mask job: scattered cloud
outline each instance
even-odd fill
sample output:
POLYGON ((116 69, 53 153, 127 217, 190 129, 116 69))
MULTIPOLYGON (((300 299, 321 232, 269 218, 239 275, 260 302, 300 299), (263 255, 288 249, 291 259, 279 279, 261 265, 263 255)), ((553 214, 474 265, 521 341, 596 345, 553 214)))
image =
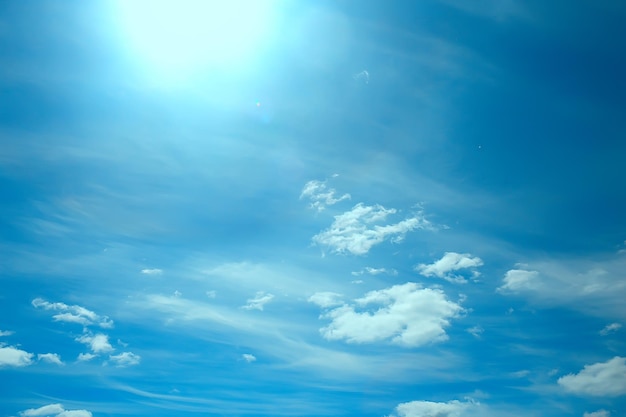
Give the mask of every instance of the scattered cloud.
POLYGON ((396 243, 402 241, 408 232, 418 229, 432 229, 430 222, 426 220, 422 212, 418 212, 414 216, 393 224, 382 225, 374 224, 385 220, 388 215, 397 213, 396 209, 387 209, 380 205, 369 206, 359 203, 349 211, 336 216, 330 228, 313 237, 313 241, 318 244, 330 247, 333 252, 340 253, 350 252, 355 255, 364 255, 374 246, 388 239, 396 243))
POLYGON ((611 323, 604 327, 599 333, 600 335, 605 336, 615 332, 621 328, 623 326, 619 323, 611 323))
POLYGON ((418 284, 410 282, 382 290, 369 292, 362 298, 354 300, 354 305, 345 304, 324 313, 320 318, 332 320, 330 324, 319 331, 327 340, 345 340, 351 343, 367 343, 390 339, 392 343, 412 347, 447 340, 445 329, 450 323, 450 319, 454 318, 464 311, 460 305, 449 300, 440 289, 423 288, 418 284))
POLYGON ((49 363, 59 365, 64 365, 64 364, 61 359, 59 354, 51 353, 48 353, 44 354, 38 354, 37 357, 39 361, 43 361, 49 363))
POLYGON ((611 255, 599 262, 584 259, 554 260, 515 265, 517 267, 506 272, 498 292, 507 295, 519 295, 524 296, 538 303, 553 305, 567 305, 593 315, 604 317, 626 318, 626 311, 623 307, 623 301, 626 297, 626 283, 623 273, 626 268, 626 257, 611 255))
POLYGON ((246 362, 250 363, 256 361, 257 359, 254 355, 250 354, 243 354, 242 357, 246 362))
POLYGON ((205 293, 208 298, 212 299, 216 298, 217 293, 216 292, 215 290, 210 290, 212 291, 206 291, 206 293, 205 293))
POLYGON ((622 395, 626 394, 626 358, 617 356, 612 359, 604 362, 584 366, 583 370, 576 374, 569 374, 558 379, 557 383, 570 392, 577 394, 609 397, 622 395))
POLYGON ((610 417, 610 412, 602 409, 594 412, 585 412, 583 415, 583 417, 610 417))
POLYGON ((77 358, 78 361, 81 362, 89 361, 94 358, 98 356, 90 353, 80 353, 77 358))
POLYGON ((66 410, 62 404, 55 403, 47 405, 34 409, 30 409, 20 412, 20 416, 25 417, 44 417, 48 416, 63 417, 92 417, 92 412, 85 410, 66 410))
POLYGON ((0 345, 0 367, 8 366, 17 367, 22 367, 27 366, 32 364, 33 354, 17 348, 9 346, 4 346, 0 345))
POLYGON ((97 325, 102 328, 113 328, 113 321, 106 316, 100 316, 94 312, 78 305, 69 305, 59 302, 51 303, 41 298, 37 298, 32 301, 32 305, 36 308, 42 308, 46 310, 60 311, 61 313, 53 315, 53 319, 57 321, 80 324, 84 326, 97 325))
POLYGON ((471 408, 476 408, 481 407, 479 403, 472 401, 463 402, 456 400, 446 402, 415 401, 399 404, 396 408, 396 414, 389 416, 390 417, 459 417, 463 416, 465 411, 471 408))
POLYGON ((118 367, 127 367, 137 365, 140 363, 141 357, 138 355, 131 352, 123 352, 117 355, 110 355, 108 359, 118 367))
POLYGON ((367 267, 366 267, 358 271, 354 271, 350 273, 355 276, 359 276, 364 274, 375 275, 383 274, 394 275, 394 276, 398 274, 397 270, 393 269, 367 267))
POLYGON ((450 282, 459 283, 467 283, 467 278, 460 274, 452 273, 462 270, 468 270, 472 278, 476 278, 481 274, 475 269, 483 265, 483 261, 479 258, 467 253, 446 252, 442 258, 431 264, 421 264, 415 267, 420 274, 427 277, 438 277, 450 282))
POLYGON ((110 352, 114 350, 110 343, 107 335, 103 334, 98 334, 94 335, 86 334, 75 339, 77 341, 81 343, 85 344, 89 346, 93 352, 97 354, 110 352))
POLYGON ((309 207, 315 209, 319 212, 323 211, 328 206, 333 205, 341 201, 350 199, 351 198, 350 194, 344 194, 339 197, 335 197, 336 191, 334 188, 328 188, 325 181, 312 180, 306 183, 300 195, 300 199, 308 198, 311 202, 309 207))
POLYGON ((475 326, 468 329, 467 328, 467 332, 471 334, 475 337, 479 339, 484 331, 484 329, 480 326, 475 326))
POLYGON ((343 304, 342 295, 337 293, 331 292, 318 292, 309 297, 308 301, 317 305, 323 308, 331 307, 343 304))
POLYGON ((0 330, 0 337, 13 335, 15 333, 12 331, 4 331, 0 330))
POLYGON ((262 292, 257 292, 255 297, 247 300, 247 304, 242 307, 243 309, 250 310, 257 310, 264 311, 264 305, 270 302, 274 298, 274 294, 266 294, 262 292))
POLYGON ((147 269, 142 269, 141 272, 142 274, 151 275, 161 275, 163 272, 163 270, 156 268, 149 268, 147 269))

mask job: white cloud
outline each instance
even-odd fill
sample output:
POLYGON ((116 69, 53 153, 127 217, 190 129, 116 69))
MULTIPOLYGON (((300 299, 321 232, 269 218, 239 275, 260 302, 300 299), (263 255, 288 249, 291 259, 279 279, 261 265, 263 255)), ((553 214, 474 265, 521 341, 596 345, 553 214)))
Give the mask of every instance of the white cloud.
POLYGON ((69 305, 59 302, 51 303, 41 298, 37 298, 32 301, 32 305, 37 308, 42 308, 46 310, 61 311, 61 313, 53 315, 53 319, 57 321, 80 324, 84 326, 87 326, 95 324, 103 328, 113 328, 113 321, 106 316, 100 316, 94 312, 78 305, 69 305))
POLYGON ((308 301, 317 305, 323 308, 331 307, 343 304, 343 302, 341 299, 342 295, 337 293, 331 292, 318 292, 309 297, 308 301))
POLYGON ((483 265, 483 261, 479 258, 467 253, 446 252, 442 258, 431 264, 419 264, 415 269, 422 275, 428 277, 436 277, 444 279, 450 282, 461 283, 466 283, 467 280, 465 276, 451 273, 464 269, 468 270, 473 278, 479 277, 480 273, 475 269, 483 265))
POLYGON ((207 297, 212 299, 216 298, 216 296, 217 294, 215 290, 210 290, 212 291, 206 291, 206 293, 205 293, 207 297))
POLYGON ((20 412, 20 415, 27 417, 33 417, 55 415, 65 411, 62 405, 57 403, 58 404, 52 404, 46 405, 36 409, 30 409, 20 412))
POLYGON ((94 353, 98 354, 101 353, 106 353, 114 350, 110 343, 109 344, 108 336, 104 334, 98 334, 94 335, 86 334, 75 339, 77 341, 84 344, 88 345, 94 353))
POLYGON ((460 305, 447 299, 444 293, 438 289, 423 288, 418 284, 411 282, 381 290, 368 292, 363 298, 354 300, 354 305, 345 304, 324 313, 321 318, 330 319, 331 323, 319 331, 327 340, 346 340, 347 342, 360 343, 374 342, 389 339, 394 343, 405 346, 419 346, 429 343, 444 341, 448 338, 445 329, 449 324, 449 320, 458 316, 464 310, 460 305), (360 313, 357 309, 366 310, 360 313), (375 311, 367 311, 368 307, 375 311))
POLYGON ((257 292, 255 297, 247 300, 247 304, 241 308, 248 310, 258 310, 263 311, 264 305, 270 302, 274 298, 274 294, 266 294, 263 292, 257 292))
POLYGON ((583 415, 583 417, 610 417, 610 412, 607 411, 602 409, 594 412, 585 412, 583 415))
POLYGON ((0 330, 0 337, 5 336, 9 336, 14 334, 14 332, 12 331, 4 331, 0 330))
POLYGON ((514 292, 526 290, 532 290, 536 289, 540 286, 539 279, 539 273, 536 271, 531 271, 519 269, 514 269, 506 272, 502 286, 498 288, 498 291, 503 292, 508 292, 506 291, 514 292))
POLYGON ((46 405, 36 409, 30 409, 20 412, 21 417, 43 417, 47 416, 64 417, 92 417, 92 412, 85 410, 65 410, 62 404, 55 403, 57 404, 52 404, 46 405))
POLYGON ((558 379, 557 383, 568 391, 578 394, 583 394, 595 396, 617 396, 626 394, 626 358, 617 356, 606 362, 597 363, 590 365, 585 365, 583 369, 577 374, 569 374, 558 379))
POLYGON ((81 362, 88 361, 98 356, 90 353, 80 353, 77 358, 78 361, 81 362))
POLYGON ((142 274, 151 275, 159 275, 163 273, 164 272, 160 269, 156 268, 149 268, 145 269, 142 269, 141 272, 142 274))
POLYGON ((313 241, 318 244, 327 246, 337 253, 349 252, 356 255, 366 254, 372 247, 389 239, 393 242, 401 242, 408 232, 418 229, 432 229, 431 223, 426 220, 421 212, 411 217, 394 224, 383 225, 373 224, 385 220, 388 215, 397 213, 395 209, 385 209, 382 205, 368 206, 359 203, 349 211, 336 216, 330 228, 313 237, 313 241))
POLYGON ((300 199, 307 198, 311 201, 310 207, 322 211, 328 206, 333 205, 341 201, 346 200, 351 198, 350 194, 344 194, 340 197, 335 197, 336 190, 332 188, 327 188, 325 181, 312 180, 306 183, 300 195, 300 199))
POLYGON ((359 276, 365 274, 374 275, 385 274, 394 275, 394 276, 398 274, 397 270, 393 269, 367 267, 366 267, 359 271, 354 271, 350 273, 355 276, 359 276))
POLYGON ((9 347, 0 345, 0 367, 7 366, 21 367, 31 365, 32 363, 33 354, 17 348, 8 346, 9 347))
POLYGON ((256 361, 257 359, 254 355, 250 354, 243 354, 242 357, 246 362, 250 363, 256 361))
POLYGON ((124 352, 117 355, 113 355, 109 356, 109 360, 114 363, 118 367, 125 367, 137 365, 140 363, 141 357, 138 355, 131 352, 124 352))
POLYGON ((47 353, 45 354, 38 354, 37 357, 39 361, 42 361, 58 365, 64 365, 64 364, 61 359, 59 354, 51 353, 47 353))
POLYGON ((479 403, 471 401, 465 402, 455 401, 443 402, 419 401, 415 401, 399 404, 396 408, 396 415, 399 417, 459 417, 463 416, 465 411, 471 408, 476 408, 480 407, 479 403))
POLYGON ((467 328, 467 332, 473 335, 475 337, 479 339, 484 331, 484 329, 480 326, 474 326, 468 329, 467 328))
POLYGON ((604 327, 599 333, 600 335, 605 336, 617 331, 618 330, 623 326, 619 323, 611 323, 604 327))

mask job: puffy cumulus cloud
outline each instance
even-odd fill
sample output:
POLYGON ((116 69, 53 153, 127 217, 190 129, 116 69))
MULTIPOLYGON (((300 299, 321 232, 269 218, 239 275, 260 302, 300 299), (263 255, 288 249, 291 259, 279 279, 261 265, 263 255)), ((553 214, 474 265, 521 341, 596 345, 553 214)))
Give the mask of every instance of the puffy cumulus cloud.
POLYGON ((610 254, 600 261, 585 259, 571 259, 551 260, 526 264, 519 264, 505 274, 502 283, 498 290, 501 294, 523 296, 539 304, 558 305, 568 306, 595 316, 626 319, 626 311, 623 307, 623 301, 626 297, 626 281, 624 271, 626 271, 626 257, 610 254))
POLYGON ((250 363, 256 361, 257 359, 254 355, 250 354, 243 354, 242 357, 246 362, 250 363))
POLYGON ((257 310, 264 311, 264 305, 270 302, 274 298, 274 294, 267 294, 263 292, 257 292, 254 298, 248 299, 246 305, 242 306, 243 309, 250 310, 257 310))
POLYGON ((57 403, 43 406, 35 409, 31 409, 25 410, 19 413, 21 417, 43 417, 47 416, 64 417, 92 417, 92 413, 90 411, 82 409, 83 410, 66 410, 62 404, 57 403))
POLYGON ((626 394, 626 358, 617 356, 608 361, 584 366, 583 370, 576 374, 569 374, 558 379, 557 383, 568 391, 576 394, 612 397, 626 394))
POLYGON ((90 353, 80 353, 77 358, 77 361, 82 362, 91 361, 89 360, 93 359, 98 356, 90 353))
POLYGON ((101 316, 92 311, 77 305, 68 305, 64 303, 58 302, 51 303, 41 298, 37 298, 32 301, 32 305, 37 308, 41 308, 45 310, 59 311, 58 314, 53 315, 53 320, 58 321, 72 323, 76 323, 84 326, 97 325, 103 328, 113 328, 113 321, 106 316, 101 316))
POLYGON ((442 258, 431 264, 421 264, 415 267, 420 274, 427 277, 436 277, 444 279, 450 282, 461 283, 466 283, 468 278, 456 272, 462 270, 468 270, 468 272, 474 279, 481 274, 475 269, 483 265, 483 261, 479 258, 467 253, 446 252, 442 258))
POLYGON ((308 301, 317 305, 323 308, 331 307, 343 304, 342 295, 337 293, 331 292, 318 292, 309 297, 308 301))
POLYGON ((351 198, 350 194, 344 194, 340 197, 336 197, 336 190, 332 188, 328 188, 325 181, 312 180, 306 183, 300 195, 300 199, 308 198, 311 202, 309 206, 315 209, 319 212, 324 210, 328 206, 333 205, 341 201, 350 199, 351 198))
POLYGON ((47 353, 45 354, 38 354, 37 357, 38 360, 53 364, 60 365, 64 365, 59 354, 51 353, 47 353))
POLYGON ((610 417, 610 412, 607 411, 602 409, 594 412, 585 412, 583 415, 583 417, 610 417))
POLYGON ((106 353, 114 350, 112 346, 109 342, 108 335, 102 334, 98 334, 94 335, 90 334, 86 334, 74 339, 78 342, 88 345, 94 353, 98 354, 102 353, 106 353))
POLYGON ((156 268, 148 268, 146 269, 142 269, 141 272, 142 274, 151 275, 160 275, 164 272, 160 269, 156 268))
POLYGON ((349 252, 356 255, 364 255, 374 246, 388 239, 396 243, 402 241, 408 232, 418 229, 432 229, 430 222, 425 219, 421 211, 413 216, 399 222, 385 225, 375 224, 384 221, 388 215, 397 213, 396 209, 387 209, 380 205, 369 206, 359 203, 349 211, 336 216, 330 228, 314 236, 313 240, 316 244, 327 246, 337 253, 344 253, 349 252))
POLYGON ((15 347, 0 345, 0 367, 22 367, 27 366, 32 364, 32 359, 34 354, 22 350, 15 347))
POLYGON ((350 273, 355 276, 359 276, 364 274, 375 275, 383 274, 394 275, 394 276, 398 274, 397 270, 393 269, 367 267, 366 267, 359 271, 354 271, 350 273))
POLYGON ((429 343, 444 341, 448 338, 445 329, 450 323, 450 319, 457 317, 464 310, 460 305, 447 299, 446 295, 439 289, 422 288, 419 284, 411 282, 381 290, 368 292, 363 298, 354 300, 354 305, 345 304, 324 313, 320 318, 332 320, 330 324, 319 331, 327 340, 343 340, 354 343, 367 343, 389 339, 396 344, 409 347, 419 346, 429 343))
POLYGON ((611 323, 604 327, 599 333, 600 335, 605 336, 606 336, 620 329, 623 326, 619 323, 611 323))
POLYGON ((396 408, 396 414, 387 417, 463 417, 468 411, 473 412, 480 407, 479 403, 470 400, 466 402, 462 402, 457 400, 446 402, 415 401, 399 404, 396 408))
POLYGON ((534 290, 540 287, 539 274, 537 271, 531 271, 520 269, 513 269, 506 272, 503 281, 503 285, 498 288, 498 291, 503 292, 515 292, 527 290, 534 290))
POLYGON ((141 357, 138 355, 131 352, 124 352, 117 355, 109 355, 109 359, 115 366, 120 367, 127 367, 137 365, 140 363, 141 357))

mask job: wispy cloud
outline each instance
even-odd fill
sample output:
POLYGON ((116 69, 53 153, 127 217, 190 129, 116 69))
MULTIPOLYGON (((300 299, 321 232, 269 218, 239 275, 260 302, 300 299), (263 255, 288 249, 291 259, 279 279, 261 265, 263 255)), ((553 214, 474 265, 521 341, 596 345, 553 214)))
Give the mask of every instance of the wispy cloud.
POLYGON ((599 334, 603 336, 606 336, 619 330, 622 326, 620 323, 612 323, 607 325, 601 330, 600 330, 599 334))
POLYGON ((27 366, 32 364, 32 359, 34 354, 25 351, 11 346, 4 346, 0 345, 0 367, 8 366, 15 367, 22 367, 27 366))
POLYGON ((323 308, 333 307, 339 305, 343 304, 342 295, 338 293, 330 292, 318 292, 309 297, 308 301, 317 305, 323 308))
POLYGON ((145 269, 142 269, 141 272, 142 274, 151 275, 160 275, 164 272, 163 271, 162 269, 154 268, 149 268, 145 269))
POLYGON ((80 353, 77 358, 77 361, 80 362, 84 362, 89 361, 97 357, 98 356, 91 353, 80 353))
POLYGON ((241 307, 244 309, 249 310, 258 310, 263 311, 265 304, 269 303, 275 296, 272 294, 267 294, 261 291, 256 293, 255 297, 247 300, 247 304, 241 307))
POLYGON ((431 264, 421 264, 415 267, 420 274, 427 277, 438 277, 450 282, 459 283, 467 283, 467 278, 457 272, 461 270, 468 270, 469 274, 472 278, 476 278, 481 274, 475 269, 483 265, 483 261, 479 257, 474 257, 468 253, 446 252, 442 258, 431 264))
POLYGON ((596 396, 612 397, 626 394, 626 358, 617 356, 608 361, 587 365, 577 374, 569 374, 558 379, 558 384, 570 392, 577 394, 596 396))
POLYGON ((315 209, 319 212, 323 211, 328 206, 333 205, 341 201, 350 199, 351 198, 350 194, 344 194, 339 197, 336 197, 336 190, 333 188, 328 188, 325 181, 312 180, 306 183, 300 195, 300 199, 308 198, 311 202, 310 207, 315 209))
POLYGON ((14 334, 14 332, 12 331, 4 331, 0 330, 0 337, 6 336, 10 336, 14 334))
POLYGON ((60 311, 62 312, 54 315, 53 314, 53 319, 57 321, 80 324, 84 326, 97 325, 102 328, 113 328, 113 321, 106 316, 101 316, 90 310, 78 305, 69 305, 59 302, 51 303, 41 298, 37 298, 32 301, 32 305, 37 308, 41 308, 45 310, 60 311))
POLYGON ((49 363, 59 365, 64 365, 59 354, 53 353, 48 353, 44 354, 38 354, 37 357, 39 361, 43 361, 49 363))
POLYGON ((319 331, 327 340, 345 340, 352 343, 367 343, 388 340, 396 344, 408 347, 420 346, 425 344, 444 341, 448 338, 445 329, 450 324, 450 320, 463 312, 463 308, 458 304, 447 299, 446 295, 439 289, 422 288, 419 284, 409 282, 382 290, 368 292, 363 298, 355 299, 353 304, 345 304, 324 313, 321 318, 330 319, 331 323, 319 331), (374 311, 357 312, 357 306, 359 310, 369 309, 374 311))
POLYGON ((364 255, 374 246, 386 240, 390 240, 395 243, 402 241, 408 232, 418 229, 433 229, 432 225, 425 218, 421 211, 397 223, 383 225, 375 224, 384 221, 391 214, 397 213, 396 209, 387 209, 380 205, 369 206, 359 203, 349 211, 336 216, 330 228, 313 237, 313 241, 320 245, 328 246, 333 252, 340 253, 349 252, 356 255, 364 255))
POLYGON ((585 412, 583 415, 583 417, 610 417, 610 412, 606 410, 601 409, 594 412, 585 412))
POLYGON ((366 267, 358 271, 354 271, 350 273, 354 276, 359 276, 365 274, 374 275, 385 274, 392 275, 394 276, 398 274, 397 270, 393 269, 381 268, 366 267))

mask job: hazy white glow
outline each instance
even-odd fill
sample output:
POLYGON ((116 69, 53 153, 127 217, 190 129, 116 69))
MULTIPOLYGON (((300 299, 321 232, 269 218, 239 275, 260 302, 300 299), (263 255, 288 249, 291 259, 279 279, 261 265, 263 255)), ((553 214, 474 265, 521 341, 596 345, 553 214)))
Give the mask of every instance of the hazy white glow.
POLYGON ((119 0, 116 4, 116 8, 127 44, 135 56, 158 69, 169 73, 186 72, 213 67, 223 67, 243 64, 243 59, 250 56, 262 42, 271 25, 272 0, 119 0))

